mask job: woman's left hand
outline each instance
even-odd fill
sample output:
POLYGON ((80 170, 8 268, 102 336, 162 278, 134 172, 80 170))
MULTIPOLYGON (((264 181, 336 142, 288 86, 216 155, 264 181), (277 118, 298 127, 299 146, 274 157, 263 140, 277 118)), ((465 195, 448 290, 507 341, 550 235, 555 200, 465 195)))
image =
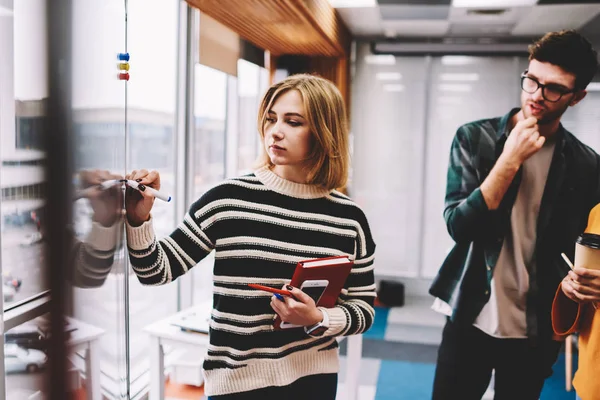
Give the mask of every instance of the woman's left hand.
POLYGON ((311 326, 323 320, 323 316, 322 311, 317 308, 313 299, 305 293, 299 289, 285 284, 282 289, 290 291, 294 297, 282 296, 284 300, 280 300, 274 295, 271 300, 271 306, 284 322, 302 326, 311 326))
POLYGON ((600 301, 600 270, 591 269, 587 269, 579 267, 575 267, 574 271, 569 271, 568 275, 571 280, 570 284, 574 291, 574 295, 578 298, 580 303, 595 302, 600 301))

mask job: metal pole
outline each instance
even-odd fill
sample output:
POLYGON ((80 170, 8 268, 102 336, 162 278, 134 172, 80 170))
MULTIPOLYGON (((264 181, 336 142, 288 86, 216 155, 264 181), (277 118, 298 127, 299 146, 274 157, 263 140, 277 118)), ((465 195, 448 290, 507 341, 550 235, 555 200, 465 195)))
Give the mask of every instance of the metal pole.
MULTIPOLYGON (((176 117, 174 133, 175 137, 175 172, 176 182, 175 225, 181 221, 191 203, 191 196, 193 192, 193 160, 195 123, 194 118, 194 72, 197 50, 197 34, 198 18, 197 11, 188 5, 186 1, 180 0, 179 5, 179 25, 177 65, 176 110, 176 117)), ((183 280, 178 281, 178 311, 191 306, 193 299, 193 280, 183 280)))
POLYGON ((47 184, 46 215, 46 241, 45 248, 47 264, 47 284, 51 291, 50 318, 51 335, 48 349, 49 361, 46 385, 47 398, 53 400, 63 400, 69 398, 67 375, 67 337, 64 324, 68 287, 66 281, 71 245, 67 229, 70 224, 72 203, 70 138, 72 131, 71 98, 71 77, 72 5, 71 0, 55 0, 47 7, 49 74, 48 122, 45 126, 44 141, 47 162, 46 169, 47 184))

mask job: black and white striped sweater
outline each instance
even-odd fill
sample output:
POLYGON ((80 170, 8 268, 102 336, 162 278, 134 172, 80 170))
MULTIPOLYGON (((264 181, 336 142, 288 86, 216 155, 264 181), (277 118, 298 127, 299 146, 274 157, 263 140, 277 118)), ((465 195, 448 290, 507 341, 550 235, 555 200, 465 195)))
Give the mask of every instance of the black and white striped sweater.
POLYGON ((353 201, 337 191, 324 191, 314 186, 299 184, 282 179, 267 168, 261 168, 253 174, 226 181, 210 190, 194 203, 177 229, 167 237, 157 241, 150 221, 137 228, 126 226, 131 264, 143 285, 159 285, 168 283, 187 272, 211 251, 215 251, 213 308, 208 351, 204 362, 206 394, 210 396, 248 391, 269 386, 284 386, 306 375, 337 372, 339 364, 336 336, 362 333, 369 329, 374 319, 373 301, 376 296, 373 265, 375 247, 365 215, 353 201), (270 305, 271 294, 250 288, 246 284, 253 283, 279 287, 289 282, 299 260, 348 254, 356 262, 335 307, 327 310, 330 326, 322 337, 309 337, 302 328, 275 332, 273 325, 275 314, 270 305))

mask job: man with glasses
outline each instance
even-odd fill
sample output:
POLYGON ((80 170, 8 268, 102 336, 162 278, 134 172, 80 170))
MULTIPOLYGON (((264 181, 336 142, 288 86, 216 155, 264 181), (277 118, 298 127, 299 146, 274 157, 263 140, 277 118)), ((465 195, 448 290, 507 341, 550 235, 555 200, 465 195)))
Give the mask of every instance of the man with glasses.
POLYGON ((556 289, 568 270, 561 257, 562 251, 573 259, 575 239, 585 228, 589 212, 600 200, 600 156, 577 139, 561 125, 560 120, 567 108, 574 106, 586 96, 585 89, 599 69, 597 55, 588 41, 575 31, 550 32, 529 47, 529 66, 521 77, 521 105, 502 117, 471 122, 459 128, 452 144, 448 173, 444 215, 448 230, 456 244, 448 255, 430 289, 430 294, 436 297, 433 308, 448 316, 439 350, 433 389, 433 399, 480 399, 486 391, 493 371, 495 399, 538 399, 545 379, 551 374, 561 344, 553 339, 550 310, 556 289))

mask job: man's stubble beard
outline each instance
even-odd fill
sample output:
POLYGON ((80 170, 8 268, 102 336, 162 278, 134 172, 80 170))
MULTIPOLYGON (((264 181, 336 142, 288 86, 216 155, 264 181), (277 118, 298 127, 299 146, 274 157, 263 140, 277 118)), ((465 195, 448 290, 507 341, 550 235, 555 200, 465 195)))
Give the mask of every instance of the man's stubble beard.
MULTIPOLYGON (((549 113, 546 112, 538 122, 539 125, 543 125, 550 124, 560 119, 567 109, 569 105, 567 104, 561 109, 553 111, 549 113)), ((532 115, 528 113, 526 105, 522 107, 523 115, 527 118, 531 117, 532 115)))

